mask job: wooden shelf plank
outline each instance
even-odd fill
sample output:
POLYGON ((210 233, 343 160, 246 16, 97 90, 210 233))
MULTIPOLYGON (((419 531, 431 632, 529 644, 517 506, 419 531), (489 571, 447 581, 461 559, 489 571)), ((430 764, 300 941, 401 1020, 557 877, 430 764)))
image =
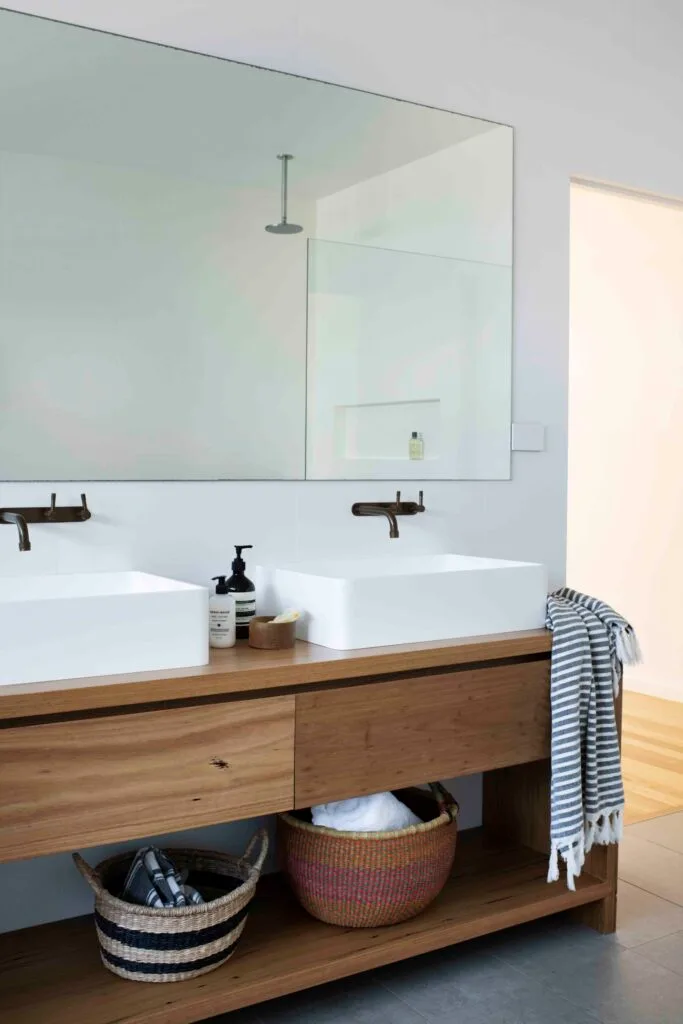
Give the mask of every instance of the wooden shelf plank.
POLYGON ((485 661, 550 654, 551 634, 545 630, 539 630, 356 650, 338 651, 299 641, 292 650, 276 651, 254 650, 244 641, 229 649, 211 651, 210 664, 191 668, 0 686, 0 721, 62 713, 70 714, 149 703, 227 696, 271 689, 294 688, 314 684, 446 667, 485 661))
POLYGON ((118 978, 101 966, 92 919, 85 917, 0 936, 0 1008, 5 1024, 182 1024, 186 1024, 249 1005, 602 899, 610 892, 609 884, 587 875, 579 879, 576 892, 570 892, 563 883, 546 884, 547 858, 523 847, 503 849, 487 847, 478 829, 475 834, 466 833, 457 855, 457 871, 439 898, 420 916, 402 924, 382 929, 341 929, 322 924, 305 913, 294 900, 284 882, 278 876, 263 880, 237 954, 222 967, 193 981, 169 984, 132 983, 118 978))

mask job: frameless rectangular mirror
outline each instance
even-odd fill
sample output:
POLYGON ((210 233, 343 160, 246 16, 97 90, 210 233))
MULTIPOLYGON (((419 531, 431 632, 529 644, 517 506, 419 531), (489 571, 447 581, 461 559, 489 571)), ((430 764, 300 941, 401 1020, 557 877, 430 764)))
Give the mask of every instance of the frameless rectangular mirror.
POLYGON ((512 129, 441 110, 0 10, 0 480, 174 479, 503 478, 509 477, 512 233, 512 129))

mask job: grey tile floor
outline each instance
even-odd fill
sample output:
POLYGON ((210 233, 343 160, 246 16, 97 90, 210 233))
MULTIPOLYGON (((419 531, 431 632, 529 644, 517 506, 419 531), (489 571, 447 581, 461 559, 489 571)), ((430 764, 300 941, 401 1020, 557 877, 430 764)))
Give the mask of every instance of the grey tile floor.
POLYGON ((212 1024, 469 1024, 683 1024, 683 812, 627 827, 621 850, 618 928, 616 936, 602 936, 560 917, 524 926, 265 1004, 249 1010, 214 1018, 212 1024))

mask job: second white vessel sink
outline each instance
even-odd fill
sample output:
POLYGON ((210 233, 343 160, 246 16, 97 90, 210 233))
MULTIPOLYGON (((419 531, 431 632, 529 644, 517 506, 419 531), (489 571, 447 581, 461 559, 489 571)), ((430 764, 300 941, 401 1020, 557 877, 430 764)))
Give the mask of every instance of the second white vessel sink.
POLYGON ((547 589, 547 571, 541 564, 444 554, 427 556, 402 556, 350 561, 323 560, 291 564, 261 570, 271 594, 280 608, 297 608, 303 612, 296 635, 313 643, 342 650, 527 630, 544 626, 547 589))
POLYGON ((140 572, 109 572, 17 577, 0 577, 0 685, 151 670, 162 670, 206 664, 208 660, 208 592, 206 588, 140 572))

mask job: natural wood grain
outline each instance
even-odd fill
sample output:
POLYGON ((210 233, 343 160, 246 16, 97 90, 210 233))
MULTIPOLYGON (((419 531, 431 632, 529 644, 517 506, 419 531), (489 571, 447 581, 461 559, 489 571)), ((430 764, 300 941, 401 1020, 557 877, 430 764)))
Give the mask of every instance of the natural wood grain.
POLYGON ((624 697, 622 760, 627 802, 625 819, 628 824, 683 810, 683 704, 625 690, 624 697))
POLYGON ((602 900, 576 908, 571 912, 574 919, 604 935, 616 932, 617 918, 618 884, 617 880, 618 864, 618 845, 596 847, 588 854, 583 870, 588 872, 594 877, 603 880, 609 887, 609 891, 602 900))
POLYGON ((232 820, 291 808, 293 800, 294 732, 294 696, 285 697, 40 724, 0 730, 0 862, 232 820))
POLYGON ((548 653, 550 649, 550 634, 544 630, 349 651, 338 651, 299 641, 293 649, 285 651, 264 651, 250 648, 245 641, 230 649, 212 651, 210 665, 195 668, 0 686, 0 720, 165 701, 195 699, 199 697, 232 694, 405 672, 548 653))
MULTIPOLYGON (((488 835, 499 840, 506 838, 517 843, 521 843, 547 855, 550 848, 550 761, 520 765, 488 773, 484 777, 483 823, 488 835)), ((604 881, 609 888, 603 900, 577 909, 572 915, 579 921, 603 933, 612 933, 616 930, 618 846, 611 845, 607 847, 595 847, 587 857, 584 871, 604 881)), ((617 727, 621 730, 622 702, 621 697, 616 702, 617 727)))
POLYGON ((483 783, 483 823, 487 836, 500 842, 510 842, 523 845, 547 857, 550 847, 550 808, 549 804, 550 760, 546 760, 516 765, 485 773, 483 783))
POLYGON ((486 850, 479 837, 466 834, 456 857, 456 874, 439 898, 419 917, 396 926, 377 929, 342 929, 319 923, 300 908, 279 880, 265 880, 249 919, 243 939, 233 959, 216 971, 189 982, 161 985, 139 984, 124 981, 107 972, 99 961, 93 925, 87 917, 0 936, 0 967, 3 1022, 18 1024, 185 1024, 459 942, 602 898, 607 885, 584 874, 574 894, 562 884, 547 885, 545 859, 527 849, 486 850))
POLYGON ((340 799, 430 780, 464 775, 549 756, 549 661, 541 660, 476 668, 297 695, 295 803, 299 807, 330 799, 340 799))

